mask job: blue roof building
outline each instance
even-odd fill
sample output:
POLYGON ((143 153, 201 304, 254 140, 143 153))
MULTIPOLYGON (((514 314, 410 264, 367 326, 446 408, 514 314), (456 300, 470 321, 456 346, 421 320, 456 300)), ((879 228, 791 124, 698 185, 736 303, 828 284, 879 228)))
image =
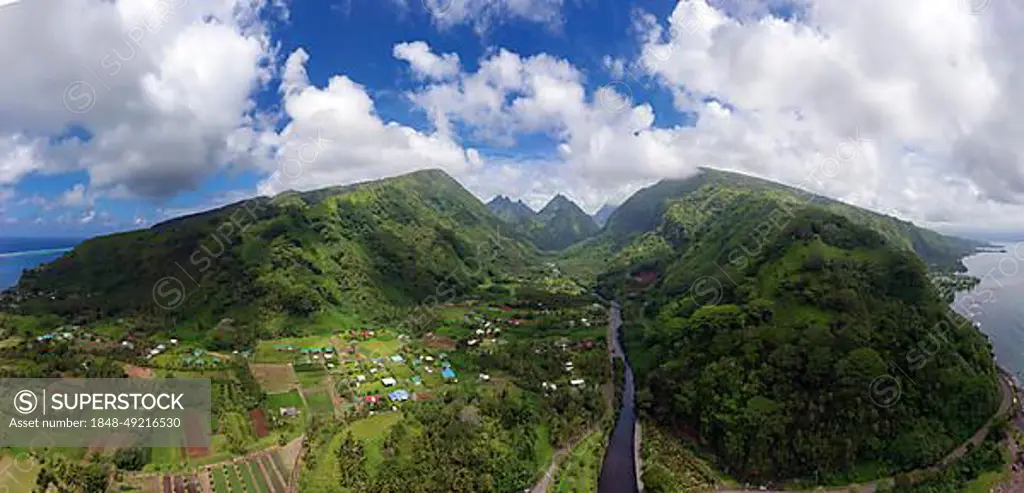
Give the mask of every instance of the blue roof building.
POLYGON ((410 394, 405 389, 400 389, 389 393, 389 398, 393 401, 397 401, 399 402, 408 400, 410 398, 410 394))
POLYGON ((452 379, 456 378, 456 373, 450 368, 452 367, 445 367, 441 374, 444 379, 452 379))

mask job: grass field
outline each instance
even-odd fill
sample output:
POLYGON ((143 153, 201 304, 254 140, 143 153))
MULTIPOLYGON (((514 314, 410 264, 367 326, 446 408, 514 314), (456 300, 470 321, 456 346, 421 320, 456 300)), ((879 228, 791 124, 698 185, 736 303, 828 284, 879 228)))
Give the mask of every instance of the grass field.
MULTIPOLYGON (((367 458, 367 469, 372 470, 381 462, 381 443, 391 427, 401 419, 401 413, 383 413, 353 422, 346 430, 352 432, 354 438, 363 441, 367 458)), ((336 461, 324 459, 318 461, 314 470, 304 473, 303 493, 336 493, 339 473, 336 461)), ((329 451, 337 450, 345 433, 337 433, 323 451, 324 455, 329 451)))
POLYGON ((595 431, 588 436, 575 447, 569 457, 563 462, 553 489, 554 493, 596 493, 602 458, 604 453, 603 432, 595 431))
POLYGON ((267 406, 272 412, 276 413, 279 408, 294 407, 301 410, 304 409, 303 402, 298 390, 292 390, 287 392, 267 395, 267 406))
POLYGON ((314 336, 276 339, 267 341, 262 341, 258 343, 254 356, 255 363, 288 363, 301 354, 298 349, 303 348, 319 348, 331 346, 331 336, 327 334, 314 336), (284 350, 282 349, 289 346, 297 349, 293 351, 284 350))
POLYGON ((300 385, 305 389, 311 389, 323 386, 327 373, 322 367, 318 367, 315 365, 306 366, 302 371, 296 371, 296 376, 300 385))
POLYGON ((371 358, 380 357, 386 357, 397 353, 403 345, 396 337, 389 335, 379 335, 373 339, 359 342, 356 349, 359 353, 371 358))
POLYGON ((305 394, 306 400, 309 406, 310 412, 314 414, 331 415, 334 413, 334 408, 329 394, 326 390, 318 389, 319 390, 307 391, 305 394))

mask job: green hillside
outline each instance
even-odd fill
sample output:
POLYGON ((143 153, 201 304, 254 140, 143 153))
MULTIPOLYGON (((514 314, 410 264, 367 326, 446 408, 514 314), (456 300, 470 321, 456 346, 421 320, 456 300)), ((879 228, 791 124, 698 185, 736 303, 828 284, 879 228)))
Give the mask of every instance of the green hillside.
POLYGON ((539 249, 549 251, 558 251, 596 235, 600 229, 594 218, 588 215, 577 205, 565 196, 558 194, 542 209, 536 213, 520 201, 514 202, 503 196, 499 196, 488 203, 488 208, 498 217, 530 239, 539 249))
POLYGON ((536 217, 536 212, 520 200, 513 201, 508 197, 499 194, 486 205, 496 216, 505 221, 514 224, 523 224, 531 221, 536 217))
MULTIPOLYGON (((899 229, 899 222, 830 201, 808 201, 803 195, 759 181, 732 181, 728 187, 714 184, 729 175, 712 174, 693 182, 656 184, 655 194, 634 196, 612 217, 608 229, 631 230, 629 242, 615 251, 604 237, 570 251, 576 254, 592 254, 599 247, 615 255, 599 282, 605 293, 623 299, 628 351, 638 378, 640 408, 660 425, 698 439, 730 474, 746 479, 815 478, 840 484, 933 464, 981 427, 997 408, 999 395, 989 342, 969 322, 953 314, 929 283, 926 265, 907 246, 894 232, 913 233, 917 228, 899 229), (893 374, 902 382, 898 402, 877 385, 893 374), (681 197, 665 192, 689 187, 681 197), (664 198, 659 206, 649 199, 652 195, 664 198), (642 232, 635 224, 654 225, 642 232)), ((939 235, 920 233, 915 238, 949 241, 939 235)), ((924 253, 951 251, 937 247, 924 253)))
POLYGON ((27 273, 5 297, 24 313, 57 313, 78 324, 122 316, 149 320, 156 326, 193 321, 208 328, 225 316, 244 321, 263 320, 282 315, 303 317, 334 309, 369 315, 416 303, 431 295, 444 300, 475 287, 490 276, 529 262, 533 249, 511 235, 508 227, 493 217, 483 204, 444 172, 431 170, 383 180, 304 193, 290 192, 271 198, 260 198, 160 224, 150 229, 91 239, 58 260, 27 273))
MULTIPOLYGON (((661 227, 663 217, 675 202, 705 187, 714 193, 704 192, 707 197, 736 190, 755 192, 781 198, 794 205, 814 205, 848 218, 856 224, 867 227, 881 234, 889 244, 915 251, 930 268, 944 270, 964 270, 959 260, 982 244, 974 241, 947 236, 916 226, 909 222, 880 214, 780 184, 741 174, 711 169, 703 169, 700 173, 692 177, 679 180, 665 180, 639 191, 622 204, 609 218, 605 229, 590 248, 599 247, 607 251, 616 251, 634 242, 638 236, 661 227)), ((702 203, 694 203, 692 208, 700 212, 703 207, 702 203)), ((768 219, 777 222, 781 212, 768 219)))

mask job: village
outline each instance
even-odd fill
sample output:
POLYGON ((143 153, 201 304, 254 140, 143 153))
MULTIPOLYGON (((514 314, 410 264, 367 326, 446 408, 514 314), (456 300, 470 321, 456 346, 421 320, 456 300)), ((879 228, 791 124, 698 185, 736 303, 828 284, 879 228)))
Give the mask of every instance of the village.
MULTIPOLYGON (((27 341, 34 349, 63 345, 91 354, 102 354, 119 361, 130 378, 183 377, 212 378, 215 394, 214 436, 209 448, 154 449, 139 471, 125 471, 121 477, 125 487, 148 493, 268 493, 297 491, 298 484, 327 485, 335 471, 302 465, 302 457, 311 454, 307 429, 313 421, 326 419, 345 423, 373 449, 392 426, 403 420, 405 406, 433 399, 445 393, 496 392, 519 387, 550 399, 567 392, 602 393, 609 379, 605 349, 606 311, 594 302, 569 310, 545 306, 541 303, 525 304, 466 301, 436 307, 439 321, 436 329, 416 337, 382 326, 335 327, 308 335, 259 341, 252 348, 218 352, 176 337, 136 337, 72 326, 58 328, 27 341), (540 367, 529 369, 530 380, 510 365, 534 365, 522 358, 501 356, 506 347, 521 350, 526 344, 540 367), (258 385, 259 404, 250 410, 236 404, 254 398, 243 382, 249 378, 258 385)), ((86 452, 67 451, 70 457, 83 457, 86 452)))

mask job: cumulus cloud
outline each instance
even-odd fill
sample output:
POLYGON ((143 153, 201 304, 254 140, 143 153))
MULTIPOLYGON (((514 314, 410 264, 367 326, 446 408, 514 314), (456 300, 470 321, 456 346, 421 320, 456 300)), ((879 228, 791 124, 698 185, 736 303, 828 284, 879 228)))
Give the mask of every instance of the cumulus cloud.
POLYGON ((459 73, 459 56, 453 53, 441 55, 434 54, 427 43, 422 41, 416 41, 409 43, 401 43, 394 46, 393 53, 395 58, 408 62, 414 73, 420 78, 442 80, 453 77, 459 73))
POLYGON ((795 5, 795 16, 774 15, 770 8, 743 8, 735 2, 711 4, 703 0, 682 0, 665 21, 646 14, 639 15, 641 49, 630 69, 634 75, 651 76, 673 93, 678 110, 698 112, 698 125, 676 136, 687 141, 686 153, 710 165, 751 172, 802 186, 868 207, 931 223, 970 222, 979 213, 1007 209, 996 203, 1019 204, 1024 196, 1024 141, 1020 141, 1023 81, 1016 66, 1022 58, 1021 38, 1024 10, 1011 2, 993 2, 982 12, 966 12, 962 2, 898 1, 869 0, 853 6, 838 0, 809 0, 795 5), (844 160, 832 176, 814 172, 838 154, 848 153, 850 142, 860 142, 854 159, 844 160), (715 114, 708 100, 719 101, 730 110, 727 119, 715 114))
POLYGON ((260 16, 267 3, 261 0, 218 0, 191 3, 180 0, 144 0, 132 1, 72 0, 62 3, 24 2, 6 7, 0 18, 0 63, 7 69, 0 81, 0 106, 6 111, 0 129, 0 180, 9 180, 33 171, 60 169, 85 169, 93 187, 118 188, 132 195, 164 198, 195 186, 226 163, 249 162, 262 131, 251 94, 271 76, 272 47, 260 16))
POLYGON ((344 75, 335 75, 324 88, 309 83, 304 66, 310 57, 304 50, 296 50, 288 58, 282 83, 283 107, 287 124, 274 140, 275 159, 264 168, 271 175, 259 185, 259 193, 267 195, 290 189, 304 190, 395 175, 422 168, 442 168, 455 175, 465 174, 479 163, 479 156, 473 149, 465 149, 448 135, 423 132, 393 121, 384 121, 376 111, 374 102, 363 86, 344 75))
MULTIPOLYGON (((563 187, 561 191, 573 196, 587 209, 595 210, 608 200, 616 201, 641 185, 663 177, 684 177, 693 174, 702 163, 691 158, 679 137, 680 128, 659 128, 654 125, 654 109, 648 104, 637 104, 611 86, 588 91, 583 73, 569 61, 545 54, 524 57, 508 50, 500 49, 482 60, 475 72, 461 73, 451 80, 431 83, 409 93, 409 99, 427 113, 439 133, 453 136, 456 128, 468 131, 471 137, 502 146, 514 147, 523 135, 546 134, 555 140, 553 156, 543 164, 497 162, 487 170, 492 173, 498 166, 504 173, 522 180, 516 184, 505 179, 497 183, 525 190, 545 190, 539 194, 551 198, 553 187, 563 187)), ((488 181, 469 178, 470 182, 485 186, 488 181)), ((527 198, 539 195, 531 192, 527 198)), ((533 206, 538 200, 530 199, 533 206)))
MULTIPOLYGON (((432 17, 436 25, 443 29, 458 25, 469 24, 479 33, 484 33, 494 24, 512 20, 522 20, 556 28, 562 24, 562 11, 564 0, 422 0, 422 4, 432 17)), ((413 2, 414 6, 420 2, 413 2)))

